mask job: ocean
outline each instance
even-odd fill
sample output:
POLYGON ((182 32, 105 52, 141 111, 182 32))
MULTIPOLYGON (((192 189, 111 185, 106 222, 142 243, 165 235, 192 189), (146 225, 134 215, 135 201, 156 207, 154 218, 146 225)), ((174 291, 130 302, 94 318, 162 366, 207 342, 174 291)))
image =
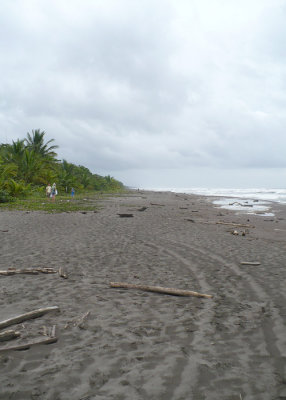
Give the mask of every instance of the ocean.
POLYGON ((217 197, 212 202, 219 207, 249 214, 255 214, 265 216, 273 216, 274 214, 270 212, 272 202, 286 204, 286 189, 272 189, 256 188, 242 189, 212 188, 164 188, 159 189, 153 189, 151 190, 170 191, 177 193, 195 194, 210 197, 212 196, 217 197))

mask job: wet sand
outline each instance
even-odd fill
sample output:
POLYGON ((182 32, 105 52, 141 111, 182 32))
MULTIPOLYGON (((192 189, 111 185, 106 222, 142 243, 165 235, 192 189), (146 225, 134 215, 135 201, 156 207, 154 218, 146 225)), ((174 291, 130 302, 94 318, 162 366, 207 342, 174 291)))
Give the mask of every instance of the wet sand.
POLYGON ((0 269, 48 267, 65 269, 69 279, 64 279, 54 274, 0 276, 0 321, 42 307, 59 306, 60 310, 9 328, 16 328, 22 333, 19 339, 0 343, 0 400, 107 400, 185 400, 265 400, 286 398, 286 206, 273 204, 274 217, 268 217, 239 214, 214 207, 209 199, 200 196, 142 191, 106 199, 98 212, 49 214, 41 212, 0 211, 0 269), (192 290, 213 295, 212 299, 172 296, 131 289, 117 289, 108 287, 111 280, 192 290), (42 338, 54 324, 58 342, 47 345, 38 345, 24 351, 2 351, 4 347, 42 338), (261 265, 243 265, 242 262, 259 262, 261 265), (134 214, 129 218, 120 218, 120 214, 134 214))

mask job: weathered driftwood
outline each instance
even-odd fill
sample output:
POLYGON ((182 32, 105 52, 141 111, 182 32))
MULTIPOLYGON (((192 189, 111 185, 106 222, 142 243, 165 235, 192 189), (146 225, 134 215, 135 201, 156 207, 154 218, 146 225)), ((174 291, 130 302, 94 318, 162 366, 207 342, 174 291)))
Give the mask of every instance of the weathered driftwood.
POLYGON ((56 336, 56 325, 53 325, 50 331, 50 335, 48 335, 52 338, 55 338, 56 336))
POLYGON ((158 206, 162 207, 166 205, 165 204, 151 203, 149 204, 153 206, 158 206))
POLYGON ((211 298, 214 296, 206 294, 202 294, 197 292, 172 288, 168 288, 157 286, 152 286, 136 284, 131 284, 123 282, 110 282, 110 286, 113 288, 126 288, 137 289, 145 291, 155 292, 160 293, 173 295, 180 296, 191 296, 207 298, 211 298))
POLYGON ((30 269, 17 270, 11 269, 12 270, 7 269, 9 270, 0 270, 0 275, 11 276, 9 275, 23 274, 27 274, 38 275, 39 273, 38 271, 30 269))
POLYGON ((57 271, 52 268, 34 268, 22 269, 10 268, 7 270, 0 270, 0 275, 10 276, 11 275, 22 274, 26 274, 37 275, 40 273, 48 274, 51 273, 56 273, 57 271))
POLYGON ((83 329, 85 320, 87 319, 90 314, 90 311, 88 311, 80 317, 78 318, 76 318, 71 321, 67 322, 64 328, 65 329, 69 328, 70 326, 79 327, 81 329, 83 329))
POLYGON ((8 347, 6 347, 0 348, 0 352, 5 351, 20 350, 24 350, 28 349, 32 346, 42 344, 49 344, 57 342, 57 337, 49 337, 49 338, 36 341, 30 342, 24 344, 8 347))
POLYGON ((219 221, 215 223, 218 224, 231 226, 238 227, 250 228, 254 228, 256 227, 251 225, 245 224, 234 223, 222 222, 219 221))
POLYGON ((41 329, 40 333, 45 336, 51 336, 48 334, 47 327, 45 325, 41 327, 41 329))
POLYGON ((0 335, 0 342, 2 341, 6 341, 14 339, 20 336, 20 332, 19 332, 12 330, 6 330, 8 331, 1 332, 0 335))
POLYGON ((122 218, 128 218, 133 217, 133 214, 127 213, 118 213, 119 217, 122 218))
POLYGON ((84 323, 86 319, 87 319, 90 314, 90 311, 87 312, 77 320, 77 322, 73 325, 78 327, 80 328, 83 328, 84 323))
POLYGON ((2 329, 12 325, 20 323, 27 320, 36 318, 40 317, 49 312, 54 311, 58 311, 60 307, 56 306, 52 306, 52 307, 41 308, 24 314, 19 315, 15 317, 0 322, 0 329, 2 329))
POLYGON ((51 338, 56 337, 56 325, 52 325, 51 327, 48 327, 44 325, 44 326, 41 327, 41 331, 40 332, 38 332, 45 336, 51 337, 53 337, 51 338))
POLYGON ((35 268, 36 271, 46 274, 55 273, 53 274, 57 273, 57 270, 51 267, 45 267, 43 268, 35 268))
POLYGON ((142 212, 146 210, 148 207, 142 206, 144 207, 142 207, 136 210, 142 212))
POLYGON ((69 278, 68 277, 68 276, 62 267, 60 267, 58 272, 60 277, 64 278, 65 279, 69 278))
POLYGON ((247 265, 258 266, 262 263, 258 262, 242 262, 239 264, 243 265, 247 265))

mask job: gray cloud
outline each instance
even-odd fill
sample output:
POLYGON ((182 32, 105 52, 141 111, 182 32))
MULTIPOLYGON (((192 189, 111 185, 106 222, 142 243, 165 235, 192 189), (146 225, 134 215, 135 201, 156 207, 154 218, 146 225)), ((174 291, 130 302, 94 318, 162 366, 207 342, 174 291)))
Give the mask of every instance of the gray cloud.
MULTIPOLYGON (((106 173, 110 171, 127 183, 145 182, 148 176, 154 185, 160 186, 164 176, 169 177, 170 186, 188 171, 208 168, 222 171, 251 169, 255 171, 269 169, 269 175, 277 173, 283 179, 283 172, 286 167, 285 102, 285 19, 286 9, 283 0, 258 0, 237 2, 233 0, 154 1, 108 0, 104 2, 71 0, 50 1, 44 0, 3 0, 1 4, 0 27, 0 122, 1 142, 24 137, 27 131, 40 128, 46 131, 49 138, 55 138, 60 147, 59 156, 73 162, 88 166, 93 172, 106 173)), ((201 174, 207 183, 207 174, 201 174)), ((248 174, 253 181, 255 175, 248 174)))

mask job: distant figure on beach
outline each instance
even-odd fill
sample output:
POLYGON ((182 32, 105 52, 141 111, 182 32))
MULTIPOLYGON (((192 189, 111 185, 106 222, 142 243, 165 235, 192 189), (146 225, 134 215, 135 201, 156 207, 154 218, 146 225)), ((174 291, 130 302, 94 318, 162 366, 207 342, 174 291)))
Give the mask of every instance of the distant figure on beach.
POLYGON ((46 188, 46 197, 49 198, 51 197, 51 194, 52 188, 49 182, 46 188))
POLYGON ((75 194, 75 190, 72 186, 71 192, 71 196, 73 200, 75 194))
POLYGON ((53 201, 55 201, 55 198, 58 193, 56 187, 56 183, 53 183, 51 191, 51 196, 53 201))

